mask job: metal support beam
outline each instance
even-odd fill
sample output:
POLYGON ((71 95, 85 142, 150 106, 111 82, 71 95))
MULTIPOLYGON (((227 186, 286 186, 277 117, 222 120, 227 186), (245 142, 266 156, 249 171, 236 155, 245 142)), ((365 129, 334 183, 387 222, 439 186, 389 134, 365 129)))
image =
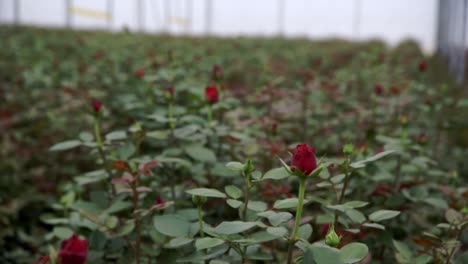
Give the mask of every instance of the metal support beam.
POLYGON ((213 1, 211 0, 206 0, 205 13, 205 27, 206 35, 210 35, 212 30, 212 15, 213 1))
POLYGON ((107 23, 107 27, 109 31, 112 31, 113 25, 114 13, 113 15, 114 9, 114 1, 112 0, 107 0, 106 3, 107 23))
POLYGON ((65 3, 65 23, 67 28, 71 28, 72 24, 71 10, 72 6, 72 0, 66 0, 65 3))
POLYGON ((18 25, 20 23, 21 17, 20 11, 21 5, 21 0, 14 0, 13 3, 13 20, 15 25, 18 25))
POLYGON ((285 0, 278 0, 278 8, 277 12, 278 18, 278 33, 281 37, 282 36, 284 35, 285 13, 286 11, 285 0))

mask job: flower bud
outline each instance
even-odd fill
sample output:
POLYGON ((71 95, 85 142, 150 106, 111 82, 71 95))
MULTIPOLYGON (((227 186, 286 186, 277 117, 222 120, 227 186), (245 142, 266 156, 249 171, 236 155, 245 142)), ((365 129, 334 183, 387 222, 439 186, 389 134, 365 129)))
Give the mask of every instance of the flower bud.
POLYGON ((102 104, 99 100, 95 99, 93 99, 91 103, 91 105, 95 113, 99 113, 100 112, 102 108, 102 104))
POLYGON ((341 237, 336 233, 334 229, 334 225, 331 225, 325 238, 325 242, 328 246, 336 248, 339 244, 341 240, 341 237))
POLYGON ((243 171, 244 175, 248 175, 252 173, 255 169, 253 165, 251 160, 246 160, 248 161, 244 164, 243 171))
POLYGON ((351 144, 345 144, 343 148, 343 153, 347 155, 352 155, 354 152, 354 146, 351 144))
POLYGON ((199 206, 197 205, 202 205, 206 203, 207 199, 206 197, 202 196, 192 195, 192 201, 195 205, 199 206))

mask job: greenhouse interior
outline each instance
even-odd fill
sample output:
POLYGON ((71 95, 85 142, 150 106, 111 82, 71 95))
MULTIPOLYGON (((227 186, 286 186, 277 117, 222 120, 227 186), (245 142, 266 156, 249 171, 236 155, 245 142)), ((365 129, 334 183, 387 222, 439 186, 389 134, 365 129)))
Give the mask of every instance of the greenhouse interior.
POLYGON ((0 0, 0 264, 169 264, 174 263, 229 264, 468 264, 468 0, 80 0, 0 0))

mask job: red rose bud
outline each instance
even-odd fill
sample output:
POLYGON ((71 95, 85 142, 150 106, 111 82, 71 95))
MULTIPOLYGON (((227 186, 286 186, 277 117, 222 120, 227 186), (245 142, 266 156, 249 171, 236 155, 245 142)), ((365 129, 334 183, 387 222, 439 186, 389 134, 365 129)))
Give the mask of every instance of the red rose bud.
POLYGON ((174 97, 174 88, 171 86, 167 88, 167 93, 171 99, 172 98, 174 97))
POLYGON ((419 63, 419 71, 421 72, 425 72, 427 70, 428 64, 426 61, 423 61, 419 63))
POLYGON ((407 125, 409 121, 409 117, 406 115, 402 115, 399 117, 399 121, 401 125, 405 126, 407 125))
POLYGON ((126 169, 126 165, 125 161, 120 160, 115 162, 114 162, 113 166, 114 164, 114 166, 117 170, 121 170, 122 171, 126 169))
POLYGON ((379 95, 383 94, 384 89, 382 85, 378 84, 377 84, 374 86, 374 90, 377 95, 379 95))
POLYGON ((58 255, 61 261, 60 264, 84 264, 86 261, 88 253, 88 241, 79 239, 75 234, 67 240, 63 241, 58 255))
POLYGON ((102 51, 97 51, 94 55, 95 60, 100 60, 104 55, 102 51))
POLYGON ((134 74, 136 78, 141 79, 143 76, 144 78, 145 73, 144 70, 141 69, 137 69, 134 74))
POLYGON ((419 134, 417 138, 417 142, 422 145, 428 142, 428 138, 426 133, 423 132, 419 134))
POLYGON ((216 81, 219 81, 223 79, 223 72, 221 66, 217 65, 214 65, 212 69, 212 79, 216 81))
POLYGON ((306 144, 300 144, 295 147, 296 148, 293 153, 293 157, 291 163, 291 167, 296 168, 306 176, 307 176, 313 171, 317 168, 317 163, 315 155, 315 149, 306 144))
POLYGON ((95 99, 93 99, 91 103, 91 105, 93 109, 96 113, 99 113, 100 112, 102 108, 102 104, 99 100, 95 99))
POLYGON ((391 86, 390 90, 393 95, 398 95, 400 92, 400 88, 398 86, 394 85, 392 86, 391 86))
POLYGON ((424 100, 424 104, 427 106, 430 106, 431 104, 431 102, 429 98, 425 98, 424 100))
POLYGON ((213 104, 217 102, 219 97, 217 88, 215 85, 211 85, 207 87, 206 87, 205 91, 205 95, 207 100, 210 104, 213 104))
POLYGON ((275 135, 277 134, 277 126, 278 126, 276 122, 272 124, 272 134, 275 135))
POLYGON ((165 204, 165 200, 160 196, 158 196, 155 201, 155 203, 156 205, 161 206, 165 204))
POLYGON ((51 260, 52 259, 48 256, 40 256, 37 262, 33 263, 34 264, 46 264, 50 262, 51 260))

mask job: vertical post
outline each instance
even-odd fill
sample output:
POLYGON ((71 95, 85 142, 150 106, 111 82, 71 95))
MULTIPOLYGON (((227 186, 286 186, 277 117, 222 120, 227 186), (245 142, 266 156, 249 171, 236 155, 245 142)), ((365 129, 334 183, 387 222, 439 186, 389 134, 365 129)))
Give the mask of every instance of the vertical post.
POLYGON ((20 0, 16 0, 14 1, 13 2, 13 16, 14 24, 17 25, 20 23, 20 8, 21 2, 20 0))
POLYGON ((167 34, 168 33, 170 32, 171 8, 169 0, 164 0, 164 23, 166 30, 167 34))
POLYGON ((278 0, 278 11, 277 9, 278 15, 278 33, 281 37, 282 36, 284 35, 284 31, 285 13, 285 1, 283 0, 278 0))
POLYGON ((463 82, 465 81, 465 77, 466 51, 466 46, 467 44, 466 39, 466 35, 468 12, 467 10, 468 6, 468 0, 463 0, 462 5, 462 14, 461 29, 462 31, 460 35, 461 39, 459 46, 460 51, 459 52, 459 64, 458 80, 459 82, 463 82))
POLYGON ((112 31, 113 25, 114 13, 113 15, 114 5, 114 1, 112 0, 107 0, 106 5, 107 15, 106 20, 107 18, 107 27, 109 31, 112 31))
POLYGON ((212 4, 213 4, 212 0, 206 0, 205 18, 205 20, 206 34, 209 35, 211 34, 212 12, 212 4))
POLYGON ((360 31, 360 26, 362 11, 362 0, 355 0, 354 18, 353 25, 353 35, 355 39, 359 39, 360 31))
POLYGON ((144 32, 144 21, 143 4, 142 0, 137 0, 137 4, 136 13, 137 23, 138 31, 142 32, 143 30, 144 32))
POLYGON ((65 23, 67 28, 71 28, 72 24, 71 16, 72 0, 66 0, 65 3, 65 23))
POLYGON ((189 34, 191 32, 192 22, 192 13, 193 11, 192 0, 186 0, 186 34, 189 34))

